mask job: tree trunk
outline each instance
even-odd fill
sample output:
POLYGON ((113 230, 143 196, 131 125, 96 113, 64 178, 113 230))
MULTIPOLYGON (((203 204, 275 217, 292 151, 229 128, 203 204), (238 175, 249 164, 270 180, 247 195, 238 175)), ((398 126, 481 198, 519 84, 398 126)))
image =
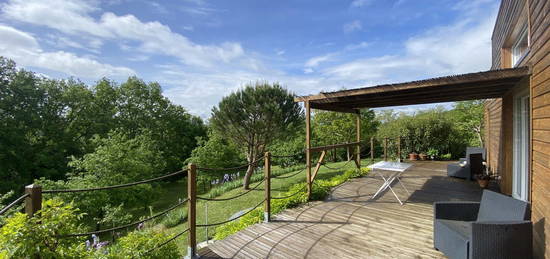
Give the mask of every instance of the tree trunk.
MULTIPOLYGON (((255 164, 249 164, 247 171, 243 179, 243 189, 245 190, 249 190, 250 180, 256 166, 255 164)), ((247 155, 247 159, 248 163, 252 163, 255 159, 255 153, 253 148, 249 148, 248 154, 247 155)))

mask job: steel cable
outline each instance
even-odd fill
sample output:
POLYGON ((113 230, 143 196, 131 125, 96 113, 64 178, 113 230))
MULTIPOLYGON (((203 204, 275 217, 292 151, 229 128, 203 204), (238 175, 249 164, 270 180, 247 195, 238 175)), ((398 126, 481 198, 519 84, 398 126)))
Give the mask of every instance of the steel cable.
POLYGON ((179 233, 167 240, 151 249, 147 250, 144 254, 145 255, 167 244, 172 241, 181 236, 190 230, 189 229, 188 227, 187 229, 179 233))
POLYGON ((304 170, 308 167, 304 168, 295 173, 291 174, 293 175, 283 176, 273 176, 272 179, 284 179, 293 177, 304 171, 304 170))
POLYGON ((260 203, 246 212, 239 216, 228 220, 216 223, 208 224, 198 224, 195 226, 200 227, 208 227, 221 225, 238 219, 248 214, 257 208, 261 205, 267 200, 265 199, 263 199, 260 203))
POLYGON ((178 207, 188 201, 188 199, 186 199, 182 201, 163 211, 157 214, 147 218, 131 223, 120 226, 107 229, 89 232, 84 233, 72 234, 57 236, 63 238, 67 237, 71 237, 86 236, 94 234, 100 234, 104 233, 118 230, 137 225, 144 222, 157 218, 164 215, 178 207))
POLYGON ((0 211, 0 215, 4 214, 6 212, 11 208, 15 206, 16 204, 20 202, 24 199, 30 195, 27 193, 26 193, 9 204, 1 210, 0 211))
POLYGON ((235 199, 244 195, 252 191, 257 190, 257 186, 258 188, 265 180, 265 178, 263 178, 258 184, 248 190, 247 191, 229 198, 210 198, 197 196, 197 200, 216 201, 225 201, 235 199))
POLYGON ((45 190, 41 192, 43 193, 69 193, 82 192, 93 191, 104 190, 120 188, 133 186, 146 183, 160 180, 174 176, 182 173, 187 171, 187 169, 183 170, 181 170, 173 173, 158 177, 140 181, 136 182, 116 185, 110 186, 92 188, 84 189, 71 189, 49 190, 45 190))
POLYGON ((306 184, 305 186, 300 189, 294 193, 293 194, 281 197, 271 197, 271 199, 284 199, 292 197, 297 194, 303 191, 304 191, 307 186, 306 184))
POLYGON ((248 167, 251 165, 257 164, 264 156, 260 156, 255 160, 247 164, 235 167, 223 168, 213 168, 201 167, 197 167, 198 170, 209 171, 229 171, 247 168, 248 167))

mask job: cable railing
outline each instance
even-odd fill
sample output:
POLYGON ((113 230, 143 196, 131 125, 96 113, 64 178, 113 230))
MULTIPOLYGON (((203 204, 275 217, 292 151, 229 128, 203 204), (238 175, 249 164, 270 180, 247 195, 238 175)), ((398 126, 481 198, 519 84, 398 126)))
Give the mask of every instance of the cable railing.
MULTIPOLYGON (((165 175, 149 179, 134 182, 108 186, 78 189, 60 189, 42 190, 40 186, 32 185, 26 187, 26 193, 11 203, 0 211, 1 215, 22 201, 27 199, 25 211, 31 216, 41 209, 42 194, 55 194, 89 192, 129 187, 161 180, 187 173, 187 198, 152 216, 130 223, 99 230, 80 233, 73 233, 57 236, 61 238, 65 238, 97 235, 129 228, 161 217, 187 203, 187 220, 188 228, 164 241, 146 252, 147 254, 188 233, 188 250, 191 255, 196 255, 196 229, 212 227, 221 225, 238 220, 264 205, 264 220, 269 223, 271 211, 271 201, 291 198, 301 193, 307 193, 308 200, 311 195, 311 186, 320 166, 333 170, 339 170, 349 165, 353 160, 348 161, 338 168, 331 167, 321 161, 326 151, 321 148, 322 153, 315 169, 315 175, 311 176, 312 164, 307 162, 305 167, 294 170, 283 169, 272 174, 272 159, 295 158, 303 157, 303 151, 295 154, 272 155, 268 152, 251 162, 236 167, 220 168, 199 167, 190 163, 187 168, 165 175), (251 167, 257 168, 263 166, 264 176, 260 177, 245 176, 258 180, 251 188, 230 197, 208 197, 197 195, 197 171, 216 171, 221 172, 239 170, 251 167), (254 206, 238 216, 218 222, 208 224, 206 218, 206 223, 197 224, 196 206, 198 202, 204 202, 207 209, 207 202, 227 202, 261 190, 265 192, 262 200, 254 206), (287 191, 283 196, 270 194, 275 190, 271 188, 271 182, 297 177, 301 174, 306 178, 306 185, 291 193, 287 191)), ((329 146, 331 149, 351 146, 349 144, 329 146)), ((350 143, 354 145, 360 144, 350 143)))

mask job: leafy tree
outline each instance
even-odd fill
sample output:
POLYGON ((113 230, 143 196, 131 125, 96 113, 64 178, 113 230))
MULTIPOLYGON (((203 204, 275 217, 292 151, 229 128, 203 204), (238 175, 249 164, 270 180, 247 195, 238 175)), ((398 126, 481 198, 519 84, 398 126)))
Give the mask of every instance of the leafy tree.
POLYGON ((483 137, 484 123, 484 100, 478 100, 474 101, 467 101, 455 102, 454 109, 451 114, 456 118, 456 123, 459 129, 464 133, 466 138, 470 139, 469 145, 474 146, 483 146, 484 141, 483 137))
MULTIPOLYGON (((356 115, 354 114, 325 111, 316 111, 313 117, 313 131, 316 142, 320 145, 328 145, 349 142, 356 142, 356 115)), ((375 134, 379 123, 375 118, 375 114, 373 110, 367 109, 363 109, 360 114, 361 118, 361 139, 366 140, 375 134)), ((350 159, 350 152, 347 153, 347 158, 350 159)), ((334 155, 336 159, 337 152, 333 152, 334 155)))
MULTIPOLYGON (((231 142, 223 138, 218 133, 210 132, 208 140, 200 137, 198 146, 193 150, 190 158, 185 162, 190 163, 194 163, 201 167, 218 168, 223 168, 234 167, 243 164, 244 159, 241 154, 237 146, 231 142)), ((200 178, 206 175, 208 179, 214 177, 218 178, 226 172, 224 171, 204 171, 199 174, 200 178)))
MULTIPOLYGON (((234 142, 242 146, 249 164, 262 155, 268 145, 278 138, 283 138, 290 132, 292 132, 301 120, 302 116, 302 112, 300 106, 294 102, 294 95, 282 87, 278 84, 260 83, 258 82, 253 85, 248 85, 243 89, 233 93, 223 98, 217 107, 213 108, 210 122, 214 130, 226 136, 234 142)), ((251 175, 254 169, 254 165, 250 165, 247 171, 243 182, 244 188, 248 189, 251 175)))
POLYGON ((182 256, 177 246, 176 242, 169 242, 163 246, 159 246, 171 237, 161 232, 156 232, 152 230, 145 230, 143 231, 134 231, 124 237, 120 238, 116 244, 108 250, 108 254, 104 256, 100 256, 99 258, 117 259, 128 258, 142 258, 146 259, 163 258, 181 258, 182 256))
MULTIPOLYGON (((116 131, 110 133, 108 138, 95 137, 93 143, 99 147, 92 153, 87 154, 80 158, 74 158, 69 164, 75 171, 69 175, 67 181, 54 181, 43 179, 37 182, 45 188, 58 189, 73 189, 115 185, 151 178, 163 174, 165 166, 161 152, 148 133, 143 134, 134 138, 130 138, 124 133, 116 131)), ((145 208, 147 203, 151 201, 155 193, 149 183, 125 188, 101 191, 63 194, 58 195, 67 201, 73 201, 77 207, 86 211, 91 218, 104 218, 106 211, 105 206, 117 206, 123 203, 129 206, 141 205, 145 208)))

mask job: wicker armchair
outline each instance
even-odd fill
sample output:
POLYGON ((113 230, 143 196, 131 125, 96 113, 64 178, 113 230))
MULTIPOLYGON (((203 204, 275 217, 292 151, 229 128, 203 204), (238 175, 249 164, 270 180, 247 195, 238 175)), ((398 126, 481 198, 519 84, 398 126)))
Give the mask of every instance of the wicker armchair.
POLYGON ((532 223, 530 219, 530 204, 492 191, 484 190, 481 202, 434 202, 434 247, 450 258, 465 258, 469 259, 484 258, 532 258, 532 223))
POLYGON ((468 147, 466 151, 466 158, 461 158, 459 163, 452 163, 447 165, 447 172, 448 176, 467 179, 469 180, 473 180, 473 175, 477 173, 482 173, 482 163, 485 158, 485 149, 477 147, 468 147))

